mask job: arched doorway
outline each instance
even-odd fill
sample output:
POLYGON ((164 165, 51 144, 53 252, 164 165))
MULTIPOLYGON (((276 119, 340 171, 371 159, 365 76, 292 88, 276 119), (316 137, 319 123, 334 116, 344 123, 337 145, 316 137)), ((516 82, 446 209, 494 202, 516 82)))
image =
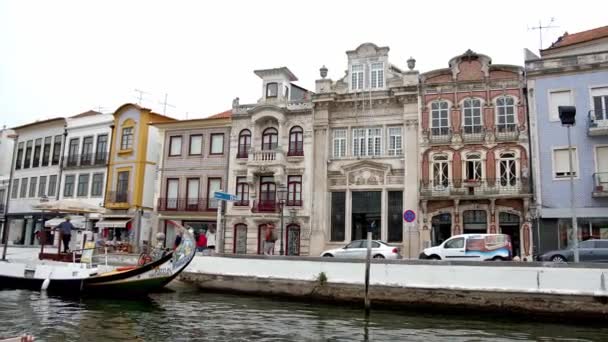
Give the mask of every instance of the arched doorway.
POLYGON ((463 234, 482 234, 487 233, 487 214, 485 210, 468 210, 463 212, 463 234))
POLYGON ((433 216, 431 221, 432 225, 431 232, 431 242, 432 246, 436 246, 441 244, 451 236, 452 222, 452 216, 449 212, 433 216))
POLYGON ((521 256, 520 235, 520 219, 518 215, 513 214, 504 212, 499 212, 499 225, 501 233, 509 235, 511 239, 512 246, 513 252, 513 256, 521 256))

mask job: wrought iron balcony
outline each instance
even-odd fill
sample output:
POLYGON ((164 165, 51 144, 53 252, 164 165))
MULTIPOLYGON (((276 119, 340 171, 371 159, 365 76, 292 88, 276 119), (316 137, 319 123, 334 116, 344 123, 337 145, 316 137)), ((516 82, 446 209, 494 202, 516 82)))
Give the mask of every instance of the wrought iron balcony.
POLYGON ((249 200, 238 200, 233 202, 233 205, 239 207, 248 207, 250 202, 249 200))
POLYGON ((439 181, 430 180, 426 181, 421 181, 420 188, 420 195, 423 197, 463 197, 486 196, 515 195, 529 194, 529 184, 527 179, 515 178, 487 178, 485 179, 446 179, 439 181))
POLYGON ((594 173, 593 176, 594 183, 593 184, 594 188, 593 186, 592 196, 597 198, 598 197, 608 197, 608 172, 602 172, 600 173, 594 173))
POLYGON ((263 200, 259 201, 255 200, 257 201, 253 201, 252 212, 257 213, 275 213, 279 211, 279 205, 277 201, 271 200, 263 200))
POLYGON ((452 133, 450 128, 446 127, 441 127, 437 128, 431 128, 428 133, 428 135, 429 143, 434 144, 443 144, 450 143, 452 138, 452 133))
POLYGON ((65 159, 64 164, 64 168, 68 169, 72 168, 105 166, 107 165, 108 159, 108 153, 104 152, 99 153, 81 154, 74 154, 68 155, 65 159))
POLYGON ((480 126, 467 126, 463 127, 462 134, 462 138, 464 142, 479 142, 484 140, 485 136, 485 131, 483 127, 484 126, 478 125, 480 126))
POLYGON ((496 140, 501 141, 507 141, 518 140, 519 138, 519 129, 516 124, 500 124, 496 126, 495 133, 496 140))
POLYGON ((608 109, 589 110, 588 118, 588 136, 608 136, 608 109))
POLYGON ((218 202, 216 199, 198 198, 159 198, 157 205, 157 210, 165 212, 166 211, 189 212, 212 212, 217 211, 218 202))

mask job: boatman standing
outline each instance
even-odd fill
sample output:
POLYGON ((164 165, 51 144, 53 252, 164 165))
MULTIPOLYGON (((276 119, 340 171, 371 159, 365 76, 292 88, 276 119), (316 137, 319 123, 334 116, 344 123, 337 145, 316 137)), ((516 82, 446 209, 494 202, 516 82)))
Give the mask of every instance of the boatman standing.
POLYGON ((65 220, 65 221, 60 224, 55 228, 58 228, 61 232, 62 236, 62 240, 64 247, 64 253, 68 253, 69 249, 69 245, 71 238, 71 233, 74 228, 70 221, 70 217, 66 215, 65 220))

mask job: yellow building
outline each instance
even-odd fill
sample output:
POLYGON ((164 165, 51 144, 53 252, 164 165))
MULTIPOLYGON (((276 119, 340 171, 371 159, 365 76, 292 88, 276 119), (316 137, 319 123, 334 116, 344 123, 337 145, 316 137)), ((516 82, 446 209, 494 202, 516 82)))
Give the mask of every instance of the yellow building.
POLYGON ((154 207, 154 200, 157 166, 161 153, 161 138, 156 127, 151 125, 157 123, 172 122, 177 120, 153 112, 134 104, 124 104, 115 111, 108 167, 106 186, 106 195, 104 205, 107 211, 102 221, 98 222, 97 227, 109 230, 100 232, 109 240, 126 241, 132 245, 141 246, 144 241, 150 241, 152 219, 151 214, 154 207))

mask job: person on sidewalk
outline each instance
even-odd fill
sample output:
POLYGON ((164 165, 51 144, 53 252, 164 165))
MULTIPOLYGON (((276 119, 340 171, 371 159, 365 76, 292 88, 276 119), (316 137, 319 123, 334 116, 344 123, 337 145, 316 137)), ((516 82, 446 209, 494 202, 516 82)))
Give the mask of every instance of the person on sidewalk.
POLYGON ((207 240, 206 233, 200 233, 197 242, 197 250, 202 253, 207 246, 207 240))
POLYGON ((274 228, 274 226, 272 223, 268 223, 267 225, 266 223, 265 239, 264 244, 264 254, 267 255, 273 255, 274 253, 274 248, 276 240, 277 240, 276 235, 274 228))
POLYGON ((215 250, 216 244, 216 232, 215 225, 214 225, 209 228, 205 234, 207 241, 207 248, 212 254, 215 250))
POLYGON ((59 229, 62 235, 62 240, 64 248, 64 253, 68 253, 69 251, 69 245, 71 238, 71 233, 74 228, 70 221, 72 219, 68 216, 65 216, 65 221, 60 224, 55 228, 59 229))

